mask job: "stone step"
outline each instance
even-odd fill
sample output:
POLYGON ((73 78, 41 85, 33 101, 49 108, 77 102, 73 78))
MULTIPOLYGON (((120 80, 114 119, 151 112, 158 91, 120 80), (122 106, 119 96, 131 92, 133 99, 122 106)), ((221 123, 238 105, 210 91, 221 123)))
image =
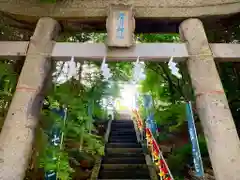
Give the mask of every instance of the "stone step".
POLYGON ((113 138, 109 138, 108 142, 115 141, 116 141, 117 144, 117 142, 122 143, 138 143, 137 139, 136 138, 124 139, 126 138, 119 139, 113 138))
POLYGON ((112 122, 111 125, 134 125, 133 121, 128 121, 130 122, 112 122))
POLYGON ((105 147, 110 148, 141 148, 141 144, 137 143, 109 143, 105 145, 107 146, 105 147))
POLYGON ((107 146, 106 151, 106 153, 142 153, 143 152, 142 148, 108 148, 107 146))
POLYGON ((111 128, 125 128, 129 129, 130 128, 134 128, 134 124, 111 124, 111 128))
POLYGON ((131 129, 123 129, 115 128, 117 129, 113 129, 109 132, 113 133, 126 134, 127 133, 128 134, 135 133, 136 134, 135 130, 131 129))
POLYGON ((125 139, 132 139, 137 140, 137 138, 136 134, 130 136, 122 135, 111 135, 110 134, 109 139, 120 139, 118 140, 125 139))
POLYGON ((113 125, 112 124, 111 129, 115 129, 128 130, 133 130, 134 129, 134 125, 113 125))
POLYGON ((110 132, 110 135, 126 135, 130 136, 135 135, 136 137, 136 132, 131 130, 132 131, 114 131, 114 130, 110 132))
POLYGON ((126 143, 139 144, 139 142, 137 140, 133 139, 128 139, 130 140, 124 139, 110 139, 109 138, 108 143, 126 143))
POLYGON ((100 169, 100 173, 101 171, 104 172, 111 172, 113 171, 118 173, 119 172, 127 172, 131 173, 132 172, 139 171, 139 170, 144 173, 144 174, 149 175, 149 171, 147 165, 145 164, 103 164, 100 169))
POLYGON ((125 124, 122 123, 114 124, 112 122, 111 127, 112 128, 116 128, 116 127, 124 129, 127 129, 134 128, 134 124, 133 123, 129 124, 131 123, 125 124))
POLYGON ((133 170, 139 169, 143 170, 148 171, 148 166, 145 164, 102 164, 101 166, 101 170, 122 170, 126 169, 133 170))
POLYGON ((114 134, 110 134, 109 137, 109 138, 116 137, 114 138, 119 137, 119 139, 124 138, 126 139, 131 138, 136 138, 136 134, 134 133, 126 135, 128 134, 118 134, 112 133, 114 134))
POLYGON ((125 128, 123 127, 132 128, 134 127, 134 123, 132 122, 130 123, 111 123, 111 127, 120 127, 125 128))
POLYGON ((135 133, 129 134, 118 134, 112 133, 114 134, 111 134, 110 133, 109 138, 116 137, 114 138, 118 137, 120 137, 116 139, 120 139, 125 138, 125 139, 132 138, 136 138, 136 134, 135 133))
POLYGON ((109 141, 107 142, 112 143, 133 143, 131 144, 137 143, 137 140, 127 139, 129 140, 125 139, 123 140, 121 139, 109 139, 109 141))
POLYGON ((133 128, 134 130, 134 124, 111 124, 111 128, 115 128, 128 129, 132 129, 133 128))
POLYGON ((134 126, 130 127, 132 126, 111 126, 111 130, 114 131, 133 131, 134 130, 134 126))
POLYGON ((135 123, 132 121, 112 121, 111 125, 132 125, 135 123))
POLYGON ((151 178, 149 176, 149 172, 147 171, 143 171, 140 169, 137 169, 133 170, 108 170, 100 171, 99 176, 100 179, 147 179, 151 178))
POLYGON ((119 153, 113 153, 109 152, 104 154, 106 155, 104 156, 110 157, 108 158, 113 157, 145 157, 144 153, 143 152, 139 152, 137 153, 133 152, 119 153))
POLYGON ((111 133, 110 131, 109 137, 114 136, 116 137, 117 136, 128 138, 127 137, 135 136, 136 138, 136 132, 134 131, 112 131, 111 133))
POLYGON ((107 157, 105 156, 102 160, 102 164, 146 164, 145 158, 144 156, 140 157, 107 157))
POLYGON ((135 132, 135 129, 133 128, 124 128, 114 127, 112 128, 111 129, 111 133, 112 131, 125 132, 135 132))
POLYGON ((133 121, 129 120, 113 120, 111 126, 111 130, 109 136, 108 142, 105 147, 105 156, 103 157, 98 179, 101 180, 125 180, 150 180, 149 172, 148 167, 146 164, 145 158, 142 147, 140 143, 138 143, 134 127, 133 121))
POLYGON ((111 135, 110 134, 109 139, 124 139, 122 140, 127 139, 132 139, 137 140, 137 139, 136 135, 132 136, 122 135, 111 135))

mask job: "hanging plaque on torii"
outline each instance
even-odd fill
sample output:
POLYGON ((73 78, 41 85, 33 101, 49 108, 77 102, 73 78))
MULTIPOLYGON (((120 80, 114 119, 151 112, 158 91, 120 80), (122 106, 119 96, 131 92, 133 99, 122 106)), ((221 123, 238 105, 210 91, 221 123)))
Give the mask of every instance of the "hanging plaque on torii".
POLYGON ((134 44, 135 40, 134 39, 135 21, 132 8, 132 5, 118 4, 111 4, 109 8, 108 16, 106 22, 107 38, 106 45, 110 47, 130 47, 134 44))

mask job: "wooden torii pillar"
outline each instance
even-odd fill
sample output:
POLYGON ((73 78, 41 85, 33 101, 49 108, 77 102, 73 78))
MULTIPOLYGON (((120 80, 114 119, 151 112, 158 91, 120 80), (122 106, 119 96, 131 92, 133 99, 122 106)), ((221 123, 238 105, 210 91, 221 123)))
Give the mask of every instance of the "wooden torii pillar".
POLYGON ((180 26, 180 31, 181 39, 186 43, 189 56, 187 63, 188 70, 190 75, 196 98, 197 111, 201 121, 207 143, 208 150, 215 176, 217 180, 228 180, 226 179, 236 180, 240 180, 240 144, 239 139, 233 119, 228 103, 213 57, 204 29, 202 22, 197 19, 187 19, 180 26))
POLYGON ((35 131, 38 122, 38 118, 42 105, 43 96, 41 94, 46 79, 50 72, 52 62, 49 60, 55 43, 53 41, 58 33, 59 29, 58 23, 54 20, 50 18, 41 18, 38 22, 34 33, 30 41, 24 65, 22 69, 12 101, 0 135, 0 180, 23 180, 25 176, 25 172, 28 166, 28 160, 31 155, 32 145, 34 139, 35 131))

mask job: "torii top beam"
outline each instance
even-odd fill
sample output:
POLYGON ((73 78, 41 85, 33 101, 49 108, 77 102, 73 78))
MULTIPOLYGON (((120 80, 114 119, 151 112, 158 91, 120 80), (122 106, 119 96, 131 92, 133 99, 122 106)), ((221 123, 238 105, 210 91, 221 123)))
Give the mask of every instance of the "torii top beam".
MULTIPOLYGON (((208 18, 217 16, 219 18, 240 12, 240 1, 236 0, 190 0, 127 0, 70 0, 58 1, 52 4, 47 3, 43 3, 39 0, 0 0, 0 11, 4 12, 16 20, 22 20, 19 22, 24 22, 28 25, 32 23, 34 28, 36 21, 41 17, 51 17, 59 21, 67 29, 84 31, 85 30, 93 31, 104 30, 105 28, 105 22, 109 5, 113 3, 122 3, 131 4, 134 9, 136 21, 136 32, 168 32, 177 31, 178 27, 178 22, 189 17, 206 17, 208 18)), ((213 28, 217 28, 215 23, 213 28)), ((205 26, 207 30, 210 27, 205 26)), ((10 23, 10 21, 6 21, 6 23, 10 23)))

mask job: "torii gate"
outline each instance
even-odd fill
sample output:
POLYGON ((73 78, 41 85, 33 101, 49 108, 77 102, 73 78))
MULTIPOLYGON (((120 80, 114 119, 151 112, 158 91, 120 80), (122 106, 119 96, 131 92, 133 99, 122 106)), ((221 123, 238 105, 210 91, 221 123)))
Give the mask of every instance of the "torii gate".
POLYGON ((52 62, 54 60, 68 61, 72 55, 77 60, 92 60, 101 61, 105 55, 108 61, 122 60, 125 61, 134 61, 139 56, 141 60, 161 62, 167 62, 172 56, 177 61, 187 61, 187 66, 195 93, 198 113, 202 123, 215 176, 217 180, 224 180, 229 179, 236 180, 240 180, 240 145, 238 136, 223 88, 214 61, 237 61, 240 57, 240 44, 209 44, 201 21, 197 19, 188 19, 182 22, 179 28, 182 43, 161 43, 137 44, 132 47, 132 33, 134 30, 134 19, 132 16, 132 9, 127 6, 122 6, 121 9, 112 9, 112 14, 110 13, 107 25, 108 35, 108 45, 114 46, 129 47, 127 48, 109 48, 103 44, 67 43, 58 43, 54 41, 60 31, 60 27, 57 21, 51 18, 40 18, 37 25, 34 33, 29 42, 0 42, 0 58, 16 58, 20 56, 25 56, 25 62, 20 76, 18 82, 0 137, 0 180, 23 180, 28 164, 27 157, 31 156, 31 149, 34 137, 34 131, 37 124, 43 98, 42 91, 47 78, 49 76, 52 62), (117 16, 123 12, 126 17, 123 23, 125 30, 120 40, 117 38, 117 29, 115 28, 117 20, 117 16))

